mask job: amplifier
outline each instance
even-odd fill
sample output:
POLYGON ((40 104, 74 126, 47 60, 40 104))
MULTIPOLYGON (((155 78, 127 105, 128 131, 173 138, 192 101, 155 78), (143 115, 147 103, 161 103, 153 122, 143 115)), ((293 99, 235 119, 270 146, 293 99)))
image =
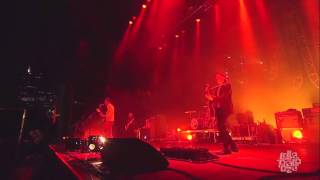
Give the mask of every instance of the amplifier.
POLYGON ((289 110, 281 112, 279 112, 275 113, 276 124, 278 129, 289 128, 302 128, 303 126, 303 122, 301 112, 294 109, 289 109, 289 110))
POLYGON ((319 130, 320 124, 320 108, 319 106, 315 106, 311 108, 306 108, 302 109, 304 120, 304 137, 310 142, 315 143, 319 143, 320 135, 320 128, 319 130))
POLYGON ((320 107, 315 107, 311 108, 303 108, 302 110, 305 123, 305 126, 311 125, 315 125, 319 124, 320 118, 320 107))

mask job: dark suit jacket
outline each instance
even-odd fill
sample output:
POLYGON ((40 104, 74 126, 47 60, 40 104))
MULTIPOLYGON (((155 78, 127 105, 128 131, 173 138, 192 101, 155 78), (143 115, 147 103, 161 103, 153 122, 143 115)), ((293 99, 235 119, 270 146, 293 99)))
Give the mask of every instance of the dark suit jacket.
POLYGON ((219 88, 215 88, 214 96, 215 94, 216 98, 213 101, 219 105, 215 108, 217 108, 221 110, 225 113, 229 115, 230 114, 233 112, 232 93, 231 84, 229 83, 223 84, 220 88, 219 94, 217 94, 219 88))

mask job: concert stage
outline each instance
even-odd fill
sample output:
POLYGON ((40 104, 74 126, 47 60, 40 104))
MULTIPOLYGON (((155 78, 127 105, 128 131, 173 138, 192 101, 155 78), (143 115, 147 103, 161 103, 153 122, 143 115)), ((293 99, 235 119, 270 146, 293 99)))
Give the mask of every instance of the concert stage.
MULTIPOLYGON (((229 155, 219 155, 219 158, 211 161, 195 163, 188 161, 169 159, 169 165, 167 170, 127 175, 116 176, 116 179, 176 179, 262 179, 298 179, 302 178, 311 179, 318 179, 320 174, 319 151, 319 145, 303 144, 259 144, 255 145, 239 144, 240 151, 229 155), (301 161, 297 168, 297 172, 289 173, 281 173, 278 165, 281 152, 286 152, 288 151, 296 152, 301 161)), ((101 179, 101 172, 103 168, 101 157, 99 153, 64 152, 57 150, 56 146, 50 146, 51 151, 54 152, 56 158, 60 165, 65 167, 68 171, 69 177, 76 177, 76 179, 101 179)), ((161 147, 171 147, 208 148, 211 153, 218 154, 220 146, 216 144, 199 144, 195 145, 175 142, 170 142, 166 143, 155 143, 154 147, 158 149, 161 147)), ((50 172, 47 176, 58 174, 60 172, 50 172)), ((129 148, 126 153, 132 153, 129 148)), ((130 155, 135 156, 135 154, 130 155)))
POLYGON ((53 179, 63 180, 76 179, 175 179, 232 179, 319 179, 320 167, 319 133, 320 125, 320 56, 319 49, 320 21, 319 0, 92 0, 66 0, 48 1, 32 0, 16 3, 9 1, 4 5, 2 29, 5 48, 0 73, 2 85, 0 93, 0 179, 38 179, 42 180, 53 179), (220 154, 224 142, 226 156, 220 154), (238 150, 233 141, 237 141, 240 152, 229 152, 238 150), (136 137, 143 141, 132 140, 126 137, 136 137), (128 167, 137 171, 128 173, 128 167), (151 144, 143 144, 144 140, 151 144))

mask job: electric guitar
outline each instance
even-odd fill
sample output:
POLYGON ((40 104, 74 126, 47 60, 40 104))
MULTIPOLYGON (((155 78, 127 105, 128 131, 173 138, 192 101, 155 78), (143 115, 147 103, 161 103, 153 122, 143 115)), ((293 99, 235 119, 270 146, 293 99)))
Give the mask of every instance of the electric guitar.
POLYGON ((126 132, 134 121, 134 119, 131 119, 125 126, 125 127, 126 132))

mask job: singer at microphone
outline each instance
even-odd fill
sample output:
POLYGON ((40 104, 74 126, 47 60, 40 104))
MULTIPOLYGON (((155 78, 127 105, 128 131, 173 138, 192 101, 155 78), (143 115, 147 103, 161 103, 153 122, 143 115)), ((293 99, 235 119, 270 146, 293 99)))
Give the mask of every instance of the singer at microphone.
POLYGON ((111 101, 109 97, 106 97, 104 101, 104 104, 100 104, 98 108, 96 110, 101 118, 102 118, 105 136, 109 138, 112 138, 113 136, 112 130, 114 122, 115 113, 115 109, 113 103, 112 105, 111 101))

